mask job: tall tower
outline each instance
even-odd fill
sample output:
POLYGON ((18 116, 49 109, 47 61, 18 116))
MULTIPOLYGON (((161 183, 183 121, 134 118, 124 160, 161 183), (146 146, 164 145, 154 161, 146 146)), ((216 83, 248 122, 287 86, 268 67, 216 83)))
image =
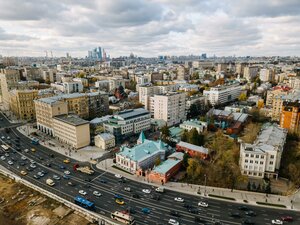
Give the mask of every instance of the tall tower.
POLYGON ((98 59, 101 60, 102 60, 102 51, 101 47, 98 47, 98 59))

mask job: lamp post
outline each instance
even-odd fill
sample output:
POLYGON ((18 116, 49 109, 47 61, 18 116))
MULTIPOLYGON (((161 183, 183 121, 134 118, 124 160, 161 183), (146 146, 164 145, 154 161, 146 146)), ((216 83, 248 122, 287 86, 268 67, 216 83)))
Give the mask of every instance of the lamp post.
POLYGON ((204 193, 206 196, 206 187, 207 175, 205 173, 204 177, 205 179, 204 183, 205 187, 204 193))

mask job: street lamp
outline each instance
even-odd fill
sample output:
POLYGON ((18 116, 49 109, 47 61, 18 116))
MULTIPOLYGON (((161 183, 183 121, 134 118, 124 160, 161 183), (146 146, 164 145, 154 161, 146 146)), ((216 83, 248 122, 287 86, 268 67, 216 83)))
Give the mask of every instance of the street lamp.
POLYGON ((205 173, 204 177, 205 179, 204 183, 205 187, 204 194, 206 194, 206 187, 207 175, 205 173))

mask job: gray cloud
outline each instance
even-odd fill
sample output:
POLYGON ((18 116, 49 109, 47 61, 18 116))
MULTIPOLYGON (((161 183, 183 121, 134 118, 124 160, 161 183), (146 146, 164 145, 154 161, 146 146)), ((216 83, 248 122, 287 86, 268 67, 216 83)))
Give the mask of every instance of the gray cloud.
POLYGON ((7 33, 4 29, 0 27, 0 41, 27 41, 33 39, 35 38, 25 35, 20 35, 9 33, 7 33))

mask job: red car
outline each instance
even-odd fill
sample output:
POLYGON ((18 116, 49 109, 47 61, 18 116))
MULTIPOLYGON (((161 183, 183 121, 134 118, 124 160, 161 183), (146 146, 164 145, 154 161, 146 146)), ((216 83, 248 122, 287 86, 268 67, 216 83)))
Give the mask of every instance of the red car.
POLYGON ((290 216, 285 216, 281 217, 282 222, 283 221, 292 222, 293 220, 294 219, 290 216))

